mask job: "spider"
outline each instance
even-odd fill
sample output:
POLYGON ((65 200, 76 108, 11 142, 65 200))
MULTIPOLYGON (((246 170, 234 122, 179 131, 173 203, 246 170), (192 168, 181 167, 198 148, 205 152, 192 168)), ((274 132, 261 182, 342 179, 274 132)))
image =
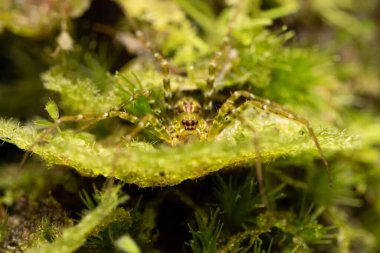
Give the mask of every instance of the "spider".
MULTIPOLYGON (((196 141, 206 142, 213 139, 219 135, 227 126, 234 122, 239 121, 253 131, 254 127, 247 123, 243 115, 244 111, 249 108, 254 108, 265 111, 296 122, 305 126, 323 162, 327 168, 328 164, 312 127, 308 120, 274 102, 264 98, 259 97, 247 90, 242 90, 234 91, 222 104, 218 109, 214 106, 212 98, 217 94, 215 87, 215 83, 218 67, 218 62, 229 47, 229 40, 227 35, 220 50, 214 54, 208 65, 208 73, 205 88, 203 92, 203 101, 199 101, 191 96, 186 96, 178 98, 174 97, 171 85, 169 62, 156 50, 146 40, 142 32, 138 30, 136 34, 137 37, 149 52, 153 55, 160 67, 162 75, 163 99, 166 112, 159 117, 153 114, 149 114, 139 117, 129 112, 118 109, 112 110, 104 113, 94 114, 84 114, 63 116, 57 119, 54 124, 45 130, 40 136, 37 141, 28 148, 28 152, 49 134, 51 133, 62 124, 68 122, 73 122, 86 121, 91 124, 104 119, 117 117, 134 124, 135 126, 127 135, 125 139, 130 140, 135 136, 142 131, 146 131, 152 134, 165 143, 173 147, 196 141), (213 110, 217 112, 214 114, 210 113, 213 110)), ((258 145, 255 140, 255 147, 258 158, 256 164, 260 193, 265 194, 263 183, 262 171, 259 159, 258 145)), ((24 162, 27 156, 26 153, 22 162, 24 162)))

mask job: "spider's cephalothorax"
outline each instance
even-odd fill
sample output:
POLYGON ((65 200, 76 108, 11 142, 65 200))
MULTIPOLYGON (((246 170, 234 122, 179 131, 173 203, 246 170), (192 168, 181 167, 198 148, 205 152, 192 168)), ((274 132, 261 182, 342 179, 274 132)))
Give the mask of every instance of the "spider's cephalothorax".
POLYGON ((172 144, 181 143, 186 143, 190 141, 197 140, 202 140, 206 139, 207 135, 207 125, 205 121, 201 116, 202 108, 198 101, 191 97, 185 97, 177 101, 174 107, 174 112, 175 116, 172 122, 172 125, 170 129, 172 133, 172 144))

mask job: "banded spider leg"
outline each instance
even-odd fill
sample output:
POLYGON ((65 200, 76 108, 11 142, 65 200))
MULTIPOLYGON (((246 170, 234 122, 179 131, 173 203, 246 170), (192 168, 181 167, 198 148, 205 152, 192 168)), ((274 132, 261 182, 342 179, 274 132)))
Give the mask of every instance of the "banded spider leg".
POLYGON ((156 50, 153 47, 146 39, 142 31, 141 30, 137 30, 136 32, 136 36, 142 43, 149 52, 154 56, 155 60, 159 63, 162 75, 162 82, 164 91, 164 95, 165 107, 167 113, 170 113, 172 109, 172 94, 170 76, 170 69, 168 61, 156 50))
MULTIPOLYGON (((236 100, 232 95, 222 106, 218 111, 216 116, 212 121, 208 133, 208 139, 211 139, 218 135, 230 122, 228 114, 231 114, 247 126, 253 132, 253 140, 256 157, 255 161, 256 175, 259 186, 259 189, 263 205, 268 207, 268 200, 264 183, 263 172, 259 149, 259 145, 255 128, 240 115, 239 108, 235 109, 235 104, 236 100)), ((216 92, 215 85, 217 68, 218 66, 217 62, 223 58, 224 61, 218 79, 222 79, 226 73, 231 69, 230 62, 236 57, 232 53, 234 52, 231 44, 230 46, 232 29, 233 24, 237 18, 239 11, 240 5, 238 5, 228 25, 226 34, 223 39, 223 42, 220 47, 220 50, 214 54, 209 63, 207 80, 206 81, 206 88, 204 92, 204 108, 205 112, 211 112, 213 105, 212 98, 216 92)), ((241 109, 242 112, 245 109, 241 109)))

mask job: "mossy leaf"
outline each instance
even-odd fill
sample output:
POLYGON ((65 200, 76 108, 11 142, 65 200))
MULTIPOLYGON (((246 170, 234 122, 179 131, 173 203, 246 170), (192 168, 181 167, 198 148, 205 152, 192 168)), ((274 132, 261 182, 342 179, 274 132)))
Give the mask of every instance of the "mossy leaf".
MULTIPOLYGON (((114 144, 96 142, 94 138, 88 138, 90 134, 76 133, 70 130, 62 130, 57 134, 49 137, 48 144, 36 145, 33 149, 33 153, 37 154, 50 164, 66 165, 74 168, 80 173, 91 176, 102 175, 108 177, 115 177, 128 183, 135 184, 142 187, 174 185, 188 179, 196 179, 226 167, 235 168, 239 165, 246 165, 250 163, 257 157, 250 133, 240 127, 238 123, 225 131, 216 139, 206 142, 196 142, 176 147, 171 147, 164 145, 156 147, 147 142, 133 142, 121 147, 114 144)), ((297 124, 290 122, 282 122, 275 118, 267 125, 257 125, 260 142, 260 157, 264 162, 285 156, 292 156, 303 153, 316 154, 315 147, 310 137, 302 132, 302 128, 296 128, 297 124)), ((26 151, 38 138, 34 129, 29 126, 21 127, 14 121, 0 120, 0 139, 14 144, 26 151)), ((343 132, 327 128, 318 134, 319 141, 324 151, 346 148, 352 145, 353 138, 348 136, 343 132)))

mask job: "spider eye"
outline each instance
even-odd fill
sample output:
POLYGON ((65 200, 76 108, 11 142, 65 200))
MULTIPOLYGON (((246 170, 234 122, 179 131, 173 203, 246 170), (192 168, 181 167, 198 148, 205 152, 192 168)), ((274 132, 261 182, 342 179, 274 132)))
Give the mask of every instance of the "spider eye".
POLYGON ((224 117, 224 121, 228 122, 229 120, 230 122, 231 117, 230 119, 230 115, 229 117, 228 115, 224 117))
POLYGON ((145 126, 148 128, 152 127, 152 124, 149 122, 147 122, 145 126))

